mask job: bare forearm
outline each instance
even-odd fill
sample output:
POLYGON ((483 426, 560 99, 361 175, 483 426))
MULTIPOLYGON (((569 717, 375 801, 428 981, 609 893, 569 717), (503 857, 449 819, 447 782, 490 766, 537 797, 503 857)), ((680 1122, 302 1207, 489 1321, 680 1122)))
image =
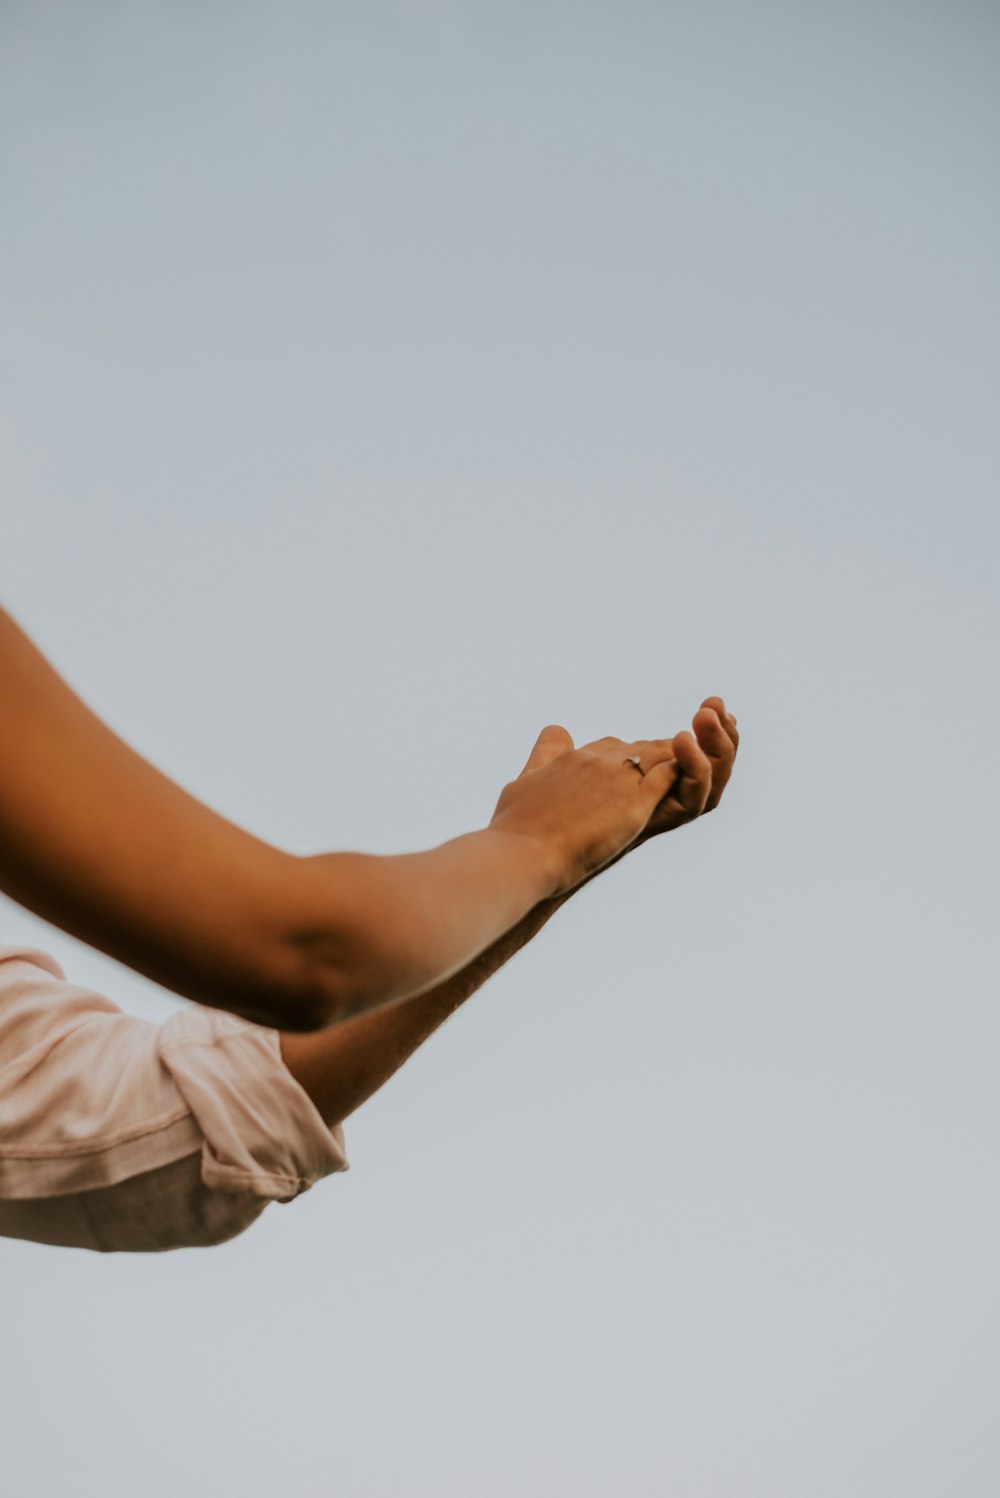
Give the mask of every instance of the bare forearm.
POLYGON ((685 763, 685 780, 674 803, 667 803, 633 842, 568 893, 543 900, 453 976, 403 1003, 351 1021, 317 1036, 282 1036, 285 1061, 330 1124, 340 1123, 386 1082, 410 1056, 462 1003, 538 932, 569 897, 651 837, 681 825, 717 803, 729 777, 737 742, 734 719, 724 730, 721 715, 725 710, 721 699, 708 699, 694 721, 700 744, 681 742, 679 749, 685 763))
POLYGON ((624 742, 610 738, 568 753, 560 741, 555 758, 504 787, 490 826, 425 852, 389 857, 345 852, 298 858, 255 838, 186 792, 126 744, 77 697, 11 618, 0 609, 0 691, 5 715, 0 740, 0 888, 44 918, 185 997, 288 1030, 313 1030, 397 1003, 450 981, 546 899, 573 884, 620 849, 624 835, 642 827, 677 776, 664 741, 649 741, 659 759, 636 780, 624 742))
POLYGON ((328 1125, 339 1124, 384 1085, 408 1059, 458 1008, 540 931, 563 904, 598 875, 592 874, 571 892, 540 901, 514 925, 454 975, 417 996, 348 1021, 315 1035, 283 1034, 280 1040, 285 1064, 315 1102, 328 1125))
POLYGON ((283 1034, 280 1041, 285 1063, 316 1104, 328 1125, 340 1123, 373 1095, 444 1022, 543 927, 568 896, 540 901, 521 920, 451 977, 415 997, 349 1021, 316 1035, 283 1034))
POLYGON ((526 913, 551 887, 546 847, 532 838, 492 830, 468 834, 429 852, 389 858, 337 853, 299 859, 250 835, 186 792, 126 744, 77 697, 12 619, 0 609, 0 688, 5 714, 0 740, 0 888, 44 918, 187 998, 286 1029, 314 1029, 399 999, 450 977, 526 913))
POLYGON ((388 857, 354 853, 321 855, 301 861, 303 877, 298 894, 298 942, 312 949, 318 969, 327 965, 340 1006, 338 1018, 349 1019, 414 996, 451 979, 526 916, 548 893, 553 882, 547 849, 533 839, 490 829, 462 835, 429 851, 388 857))

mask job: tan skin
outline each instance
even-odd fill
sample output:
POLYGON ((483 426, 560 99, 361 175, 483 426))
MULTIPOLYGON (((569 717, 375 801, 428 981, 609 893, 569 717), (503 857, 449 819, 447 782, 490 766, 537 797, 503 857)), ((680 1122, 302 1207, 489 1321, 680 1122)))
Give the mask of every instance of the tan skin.
MULTIPOLYGON (((693 718, 693 732, 678 733, 669 743, 680 773, 632 842, 570 889, 541 901, 514 926, 454 976, 426 992, 394 1006, 357 1018, 317 1035, 281 1035, 284 1061, 330 1126, 342 1122, 386 1082, 421 1044, 515 953, 534 937, 568 898, 592 878, 650 839, 675 829, 717 807, 732 772, 739 741, 735 718, 728 714, 721 697, 708 697, 693 718)), ((518 780, 529 778, 574 749, 572 738, 566 729, 553 724, 543 730, 518 780)), ((641 756, 649 752, 650 743, 639 741, 630 748, 641 756)))
POLYGON ((382 857, 347 852, 294 857, 252 836, 198 801, 131 749, 81 701, 9 615, 0 610, 0 889, 50 921, 186 997, 278 1028, 285 1061, 329 1124, 339 1123, 376 1091, 441 1023, 544 925, 571 894, 634 848, 715 808, 731 773, 739 736, 721 698, 707 697, 687 730, 670 738, 627 742, 610 736, 576 748, 565 727, 544 727, 521 774, 503 788, 488 826, 422 853, 382 857))
MULTIPOLYGON (((567 731, 553 724, 543 732, 525 772, 503 789, 490 824, 420 853, 380 856, 347 851, 298 857, 255 837, 192 796, 131 748, 78 697, 9 614, 0 608, 0 889, 35 913, 183 997, 289 1032, 318 1030, 401 1002, 455 980, 517 926, 609 864, 637 842, 705 809, 694 794, 705 778, 700 735, 714 732, 708 719, 692 734, 631 744, 611 737, 575 749, 567 731), (643 774, 622 761, 641 753, 643 774)), ((388 775, 398 775, 406 746, 399 740, 380 745, 388 775)))

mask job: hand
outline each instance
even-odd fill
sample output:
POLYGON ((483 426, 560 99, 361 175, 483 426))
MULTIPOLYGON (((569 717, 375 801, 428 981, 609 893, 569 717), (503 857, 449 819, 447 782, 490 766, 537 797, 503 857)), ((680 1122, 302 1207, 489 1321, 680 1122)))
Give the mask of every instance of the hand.
MULTIPOLYGON (((676 778, 654 808, 648 820, 634 838, 601 867, 605 868, 618 861, 629 850, 660 834, 674 829, 713 809, 718 805, 732 772, 739 741, 735 718, 728 714, 722 698, 714 696, 706 698, 693 720, 694 734, 684 731, 667 740, 638 741, 628 748, 641 756, 645 768, 652 745, 659 750, 668 746, 677 766, 676 778)), ((556 724, 543 729, 518 780, 531 776, 574 749, 573 738, 566 729, 556 724)), ((587 878, 599 871, 594 869, 587 878)))
POLYGON ((739 741, 735 717, 728 713, 720 696, 707 697, 693 718, 694 735, 686 731, 673 736, 672 745, 681 773, 676 783, 658 805, 634 844, 638 846, 652 837, 673 830, 718 806, 732 772, 739 741))
POLYGON ((630 847, 683 772, 669 739, 631 743, 609 736, 576 749, 567 730, 556 724, 543 729, 522 774, 503 788, 489 827, 531 837, 544 845, 551 859, 552 877, 551 897, 563 895, 630 847), (635 753, 641 756, 642 770, 626 762, 635 753))

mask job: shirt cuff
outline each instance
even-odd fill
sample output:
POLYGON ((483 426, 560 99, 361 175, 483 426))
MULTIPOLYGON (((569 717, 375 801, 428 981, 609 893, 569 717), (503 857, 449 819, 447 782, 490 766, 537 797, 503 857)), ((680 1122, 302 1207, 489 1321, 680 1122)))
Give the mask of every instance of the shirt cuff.
POLYGON ((204 1185, 227 1191, 249 1191, 261 1197, 288 1202, 327 1175, 348 1169, 342 1126, 329 1127, 306 1092, 287 1069, 281 1056, 279 1032, 215 1010, 195 1007, 177 1012, 160 1028, 157 1050, 204 1135, 201 1170, 204 1185))

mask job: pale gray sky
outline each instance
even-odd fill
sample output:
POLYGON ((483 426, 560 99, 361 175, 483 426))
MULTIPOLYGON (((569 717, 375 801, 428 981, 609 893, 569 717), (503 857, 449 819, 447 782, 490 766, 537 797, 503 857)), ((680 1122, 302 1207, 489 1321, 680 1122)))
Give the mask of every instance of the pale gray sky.
MULTIPOLYGON (((545 722, 562 721, 579 739, 667 735, 712 691, 725 694, 745 734, 738 771, 720 813, 646 849, 586 890, 345 1128, 352 1168, 217 1250, 128 1259, 0 1241, 0 1424, 10 1498, 326 1498, 994 1498, 1000 1484, 1000 1011, 996 999, 996 639, 1000 13, 986 3, 724 4, 22 4, 0 7, 0 343, 2 354, 0 596, 79 691, 139 750, 230 818, 293 851, 419 849, 483 823, 545 722)), ((2 900, 0 940, 32 939, 129 1009, 163 1018, 181 1001, 2 900)))

